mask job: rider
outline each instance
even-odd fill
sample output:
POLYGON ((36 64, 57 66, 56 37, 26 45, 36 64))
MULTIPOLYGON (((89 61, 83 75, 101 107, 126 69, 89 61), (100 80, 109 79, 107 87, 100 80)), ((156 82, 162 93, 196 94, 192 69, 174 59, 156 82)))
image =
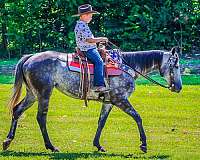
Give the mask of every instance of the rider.
POLYGON ((104 64, 102 59, 97 49, 97 47, 96 43, 103 42, 108 42, 108 38, 104 37, 94 37, 88 25, 92 19, 93 14, 99 14, 99 12, 93 10, 91 5, 87 4, 85 4, 78 7, 78 14, 74 15, 73 16, 73 17, 78 16, 81 18, 78 20, 74 30, 75 34, 76 42, 77 46, 81 51, 85 53, 86 57, 94 64, 94 90, 100 92, 102 92, 106 90, 104 79, 104 64))

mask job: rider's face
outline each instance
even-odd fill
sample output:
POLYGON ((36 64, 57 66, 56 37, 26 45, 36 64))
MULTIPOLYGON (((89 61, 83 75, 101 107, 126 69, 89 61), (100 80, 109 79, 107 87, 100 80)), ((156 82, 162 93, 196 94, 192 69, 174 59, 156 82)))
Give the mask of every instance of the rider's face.
POLYGON ((94 14, 90 13, 85 14, 81 15, 80 19, 81 17, 81 21, 82 20, 86 22, 86 23, 90 23, 91 19, 92 21, 92 15, 94 14))

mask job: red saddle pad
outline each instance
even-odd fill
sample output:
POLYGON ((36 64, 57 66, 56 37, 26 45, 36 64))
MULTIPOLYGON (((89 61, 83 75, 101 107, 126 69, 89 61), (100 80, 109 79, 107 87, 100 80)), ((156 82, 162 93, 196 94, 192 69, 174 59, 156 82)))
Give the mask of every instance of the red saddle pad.
MULTIPOLYGON (((81 72, 81 64, 79 62, 75 61, 74 60, 74 54, 69 54, 67 55, 68 57, 68 64, 69 70, 77 72, 81 72)), ((123 71, 119 68, 117 63, 113 63, 115 64, 107 64, 106 66, 107 74, 111 76, 116 76, 122 74, 123 71)), ((89 68, 90 74, 94 74, 94 65, 90 63, 88 64, 89 68)))

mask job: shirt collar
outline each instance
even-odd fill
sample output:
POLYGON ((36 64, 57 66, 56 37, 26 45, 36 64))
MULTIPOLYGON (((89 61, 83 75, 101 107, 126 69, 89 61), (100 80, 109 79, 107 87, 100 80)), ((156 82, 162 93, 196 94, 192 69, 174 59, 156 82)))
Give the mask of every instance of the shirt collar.
POLYGON ((78 23, 84 23, 85 25, 89 25, 87 23, 81 20, 78 20, 78 23))

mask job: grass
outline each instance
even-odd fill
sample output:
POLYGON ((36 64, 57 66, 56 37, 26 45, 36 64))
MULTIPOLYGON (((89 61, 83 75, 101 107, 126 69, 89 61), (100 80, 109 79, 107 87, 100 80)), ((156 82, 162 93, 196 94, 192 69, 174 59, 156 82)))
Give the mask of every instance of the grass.
POLYGON ((13 65, 18 64, 16 63, 20 60, 18 59, 11 59, 9 60, 0 60, 0 66, 5 65, 13 65))
POLYGON ((9 84, 14 83, 14 76, 8 75, 4 75, 0 74, 0 84, 9 84))
POLYGON ((180 59, 180 63, 183 64, 191 64, 195 65, 200 64, 200 59, 180 59))
MULTIPOLYGON (((194 74, 190 74, 186 75, 182 75, 182 80, 184 85, 199 85, 200 83, 200 75, 194 74)), ((10 84, 14 82, 14 76, 12 75, 4 75, 0 74, 0 84, 10 84)), ((18 61, 18 59, 12 59, 10 60, 0 60, 0 67, 2 66, 9 65, 13 65, 17 63, 18 61)), ((185 59, 181 59, 180 62, 182 64, 199 64, 200 62, 200 60, 198 59, 188 59, 190 60, 185 59)), ((140 84, 144 85, 148 84, 152 84, 152 83, 142 77, 141 77, 136 80, 136 84, 140 84)), ((150 76, 157 81, 164 84, 165 82, 158 74, 154 74, 150 76)))
MULTIPOLYGON (((74 160, 85 159, 109 159, 113 160, 132 159, 178 159, 182 160, 187 159, 200 159, 199 145, 200 135, 200 86, 196 85, 190 86, 183 86, 182 92, 178 94, 172 93, 167 90, 154 86, 137 85, 136 91, 130 98, 131 103, 141 116, 143 120, 143 124, 147 135, 148 149, 148 154, 143 154, 139 149, 139 139, 137 127, 134 120, 115 107, 113 109, 108 119, 101 138, 101 144, 109 151, 105 153, 98 153, 92 145, 92 141, 96 131, 97 123, 100 110, 100 103, 91 101, 88 108, 83 107, 83 101, 73 99, 62 94, 55 89, 51 98, 47 123, 49 134, 54 145, 61 149, 61 153, 52 153, 46 150, 44 146, 42 137, 36 120, 37 104, 34 104, 20 119, 15 138, 7 152, 0 152, 0 159, 70 159, 74 160)), ((12 87, 11 85, 0 85, 0 142, 4 141, 10 126, 10 118, 6 106, 12 87)))
MULTIPOLYGON (((185 85, 200 85, 200 75, 183 75, 181 76, 182 80, 182 83, 185 85)), ((166 82, 160 75, 156 74, 155 75, 151 75, 150 77, 158 82, 162 83, 163 84, 167 85, 166 82)), ((143 85, 146 84, 144 85, 148 84, 152 84, 152 82, 151 82, 146 79, 142 77, 140 77, 136 80, 136 84, 141 84, 143 85)))
MULTIPOLYGON (((182 75, 182 80, 184 85, 199 85, 200 83, 200 75, 182 75)), ((14 76, 8 75, 1 75, 0 73, 0 84, 10 84, 14 82, 14 76)), ((142 77, 141 77, 136 80, 136 84, 143 85, 152 85, 152 82, 151 82, 147 80, 142 77)), ((163 84, 166 84, 167 85, 165 81, 160 75, 153 75, 150 77, 157 81, 163 84)))

